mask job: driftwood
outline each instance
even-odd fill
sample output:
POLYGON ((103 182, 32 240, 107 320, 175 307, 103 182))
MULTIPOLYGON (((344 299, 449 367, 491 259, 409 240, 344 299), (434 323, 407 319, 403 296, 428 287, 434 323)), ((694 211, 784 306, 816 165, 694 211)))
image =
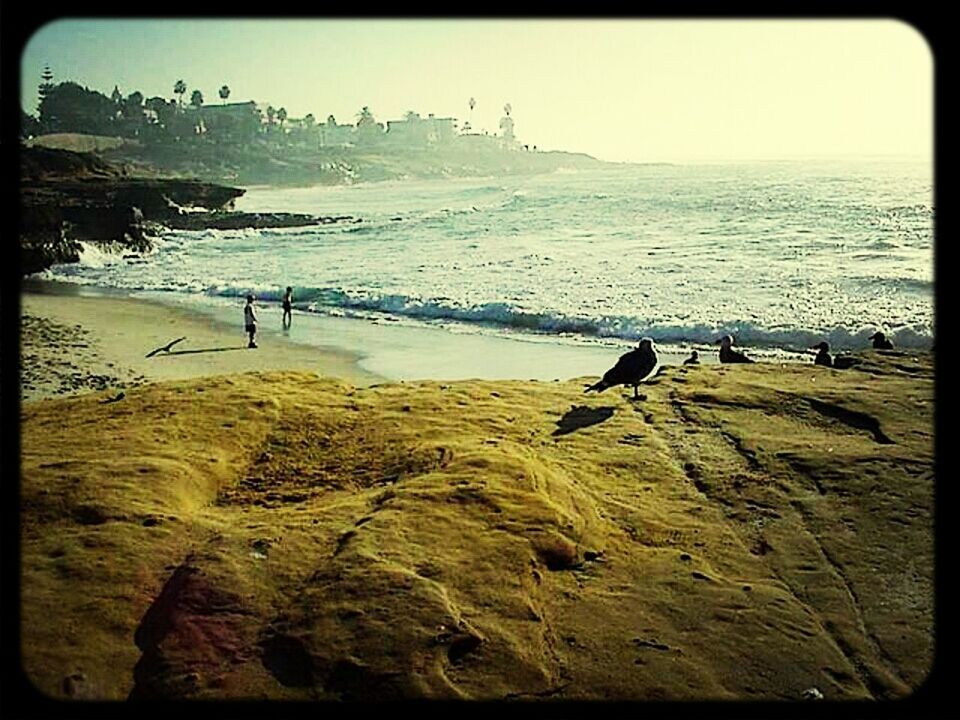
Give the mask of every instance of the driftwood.
POLYGON ((186 338, 185 336, 174 340, 164 346, 159 347, 147 354, 145 357, 149 358, 161 352, 169 352, 172 347, 186 338))

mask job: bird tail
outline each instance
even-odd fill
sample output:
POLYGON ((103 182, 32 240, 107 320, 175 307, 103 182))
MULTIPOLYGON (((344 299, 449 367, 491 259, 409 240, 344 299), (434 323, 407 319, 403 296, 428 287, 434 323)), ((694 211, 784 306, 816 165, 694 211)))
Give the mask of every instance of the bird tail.
POLYGON ((596 383, 592 385, 586 387, 585 392, 595 391, 596 392, 602 392, 611 386, 601 380, 596 383))

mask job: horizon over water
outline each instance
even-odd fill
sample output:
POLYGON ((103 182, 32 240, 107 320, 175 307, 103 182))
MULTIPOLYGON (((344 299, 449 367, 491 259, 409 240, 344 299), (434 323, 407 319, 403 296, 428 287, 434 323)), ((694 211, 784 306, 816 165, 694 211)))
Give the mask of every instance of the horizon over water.
POLYGON ((365 321, 601 349, 621 348, 647 335, 665 348, 709 347, 723 333, 759 356, 803 353, 823 339, 835 350, 866 348, 869 335, 880 328, 901 348, 929 348, 933 343, 933 172, 930 163, 897 159, 610 166, 590 171, 563 170, 547 175, 395 181, 363 185, 286 188, 254 187, 236 201, 237 210, 353 215, 362 221, 297 228, 230 231, 164 231, 151 254, 136 259, 86 248, 80 263, 56 266, 37 277, 191 303, 201 309, 230 308, 251 291, 266 305, 277 304, 286 285, 294 286, 294 306, 300 315, 361 319, 365 321))

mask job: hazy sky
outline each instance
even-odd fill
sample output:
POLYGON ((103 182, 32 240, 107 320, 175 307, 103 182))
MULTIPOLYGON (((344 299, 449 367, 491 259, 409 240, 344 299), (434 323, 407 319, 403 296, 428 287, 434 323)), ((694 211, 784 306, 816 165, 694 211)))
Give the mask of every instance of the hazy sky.
POLYGON ((340 123, 355 122, 359 108, 367 104, 379 121, 398 119, 408 110, 472 121, 473 128, 497 132, 504 104, 511 103, 517 138, 540 149, 577 151, 614 161, 684 161, 702 159, 750 159, 847 154, 899 154, 933 157, 933 57, 922 35, 904 22, 878 19, 776 20, 511 19, 439 20, 258 19, 117 20, 99 19, 61 19, 41 27, 26 44, 21 60, 22 104, 29 113, 36 110, 37 88, 44 65, 50 65, 55 82, 70 80, 108 95, 114 89, 173 98, 173 83, 183 78, 189 90, 200 89, 207 103, 219 103, 218 90, 224 83, 231 88, 230 102, 251 100, 287 109, 290 118, 313 113, 320 122, 332 113, 340 123), (467 103, 471 96, 477 100, 472 115, 467 103))

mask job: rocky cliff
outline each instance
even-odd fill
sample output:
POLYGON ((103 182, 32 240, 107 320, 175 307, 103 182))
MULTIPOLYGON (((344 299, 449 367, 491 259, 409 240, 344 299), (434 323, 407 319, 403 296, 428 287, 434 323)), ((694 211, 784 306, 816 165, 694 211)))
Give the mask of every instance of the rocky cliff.
POLYGON ((127 168, 106 162, 92 154, 42 148, 22 148, 21 157, 20 215, 21 267, 23 275, 37 272, 55 263, 77 261, 81 242, 117 243, 138 253, 150 248, 151 244, 147 228, 149 222, 167 224, 179 216, 184 206, 199 207, 212 211, 227 209, 244 190, 205 182, 157 177, 129 177, 127 168))
POLYGON ((77 262, 82 242, 120 246, 133 252, 144 252, 152 248, 151 233, 158 225, 176 229, 288 227, 357 220, 351 216, 323 217, 291 213, 241 213, 232 210, 234 201, 244 193, 243 189, 203 181, 148 175, 139 169, 134 177, 129 166, 108 162, 93 154, 37 147, 22 149, 20 206, 21 272, 26 275, 40 271, 56 263, 77 262))

